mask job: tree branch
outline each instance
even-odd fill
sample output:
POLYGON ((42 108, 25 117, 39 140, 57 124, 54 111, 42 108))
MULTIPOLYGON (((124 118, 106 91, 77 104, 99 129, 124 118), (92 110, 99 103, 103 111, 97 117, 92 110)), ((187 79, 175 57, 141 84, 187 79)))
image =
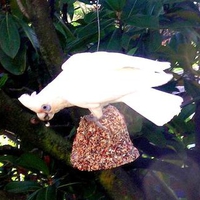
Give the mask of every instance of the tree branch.
POLYGON ((1 120, 0 124, 1 128, 6 129, 13 132, 18 135, 21 139, 30 143, 48 153, 58 159, 61 160, 65 161, 65 163, 69 165, 70 164, 69 160, 70 156, 71 146, 70 142, 68 140, 64 140, 61 136, 57 134, 51 129, 47 127, 41 122, 40 122, 36 124, 31 123, 31 121, 33 117, 30 113, 24 112, 23 108, 19 106, 17 101, 9 98, 1 89, 0 91, 0 116, 1 120))
POLYGON ((111 197, 115 200, 115 199, 118 200, 119 198, 123 200, 130 200, 128 199, 134 200, 143 199, 143 192, 141 191, 133 180, 131 180, 127 173, 121 168, 115 168, 115 169, 103 171, 98 174, 98 177, 100 182, 106 190, 111 197))
MULTIPOLYGON (((24 107, 21 107, 17 100, 9 98, 1 89, 0 91, 0 127, 8 130, 13 132, 19 136, 22 141, 33 145, 41 149, 54 157, 59 160, 63 161, 67 165, 71 165, 70 160, 71 147, 71 143, 66 139, 59 135, 53 130, 47 127, 41 122, 35 124, 31 123, 33 115, 24 111, 24 107)), ((138 195, 141 196, 141 191, 137 187, 134 182, 130 180, 130 178, 122 168, 117 168, 117 169, 101 171, 102 172, 93 172, 96 174, 97 178, 102 185, 111 197, 113 199, 118 199, 119 195, 121 200, 130 199, 137 199, 138 195)))

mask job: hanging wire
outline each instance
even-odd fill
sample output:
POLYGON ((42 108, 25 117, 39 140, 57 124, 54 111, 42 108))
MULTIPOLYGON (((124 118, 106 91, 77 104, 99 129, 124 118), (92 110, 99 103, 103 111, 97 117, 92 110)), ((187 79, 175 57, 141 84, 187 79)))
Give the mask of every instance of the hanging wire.
POLYGON ((97 30, 98 28, 97 32, 98 30, 98 34, 97 49, 95 50, 99 51, 100 43, 100 36, 101 38, 100 32, 101 30, 100 25, 99 10, 100 9, 99 4, 99 0, 97 0, 96 3, 96 9, 97 23, 97 30))

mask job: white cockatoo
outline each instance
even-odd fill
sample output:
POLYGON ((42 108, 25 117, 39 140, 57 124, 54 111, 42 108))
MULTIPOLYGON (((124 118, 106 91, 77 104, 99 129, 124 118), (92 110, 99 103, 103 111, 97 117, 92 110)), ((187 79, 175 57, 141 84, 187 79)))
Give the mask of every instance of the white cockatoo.
POLYGON ((182 102, 182 98, 178 96, 160 91, 153 88, 164 84, 171 80, 173 76, 164 72, 164 70, 170 68, 170 62, 161 62, 143 58, 131 56, 119 53, 107 52, 98 52, 88 53, 79 53, 72 56, 62 65, 62 71, 56 78, 37 94, 35 91, 32 95, 24 94, 18 100, 25 106, 36 113, 39 119, 46 121, 52 119, 55 113, 66 107, 76 106, 89 109, 95 118, 99 119, 103 116, 102 112, 102 108, 110 103, 123 102, 143 116, 157 125, 161 126, 168 122, 181 111, 180 106, 182 102))

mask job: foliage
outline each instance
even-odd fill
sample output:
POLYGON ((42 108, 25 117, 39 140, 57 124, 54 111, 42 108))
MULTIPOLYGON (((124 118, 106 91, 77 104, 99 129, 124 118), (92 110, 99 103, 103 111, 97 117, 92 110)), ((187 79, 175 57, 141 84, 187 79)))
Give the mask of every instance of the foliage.
MULTIPOLYGON (((200 198, 199 194, 193 194, 192 188, 198 188, 200 179, 194 175, 199 169, 200 161, 198 157, 199 150, 200 132, 198 125, 200 121, 198 117, 199 97, 199 63, 200 41, 200 7, 198 1, 170 0, 100 0, 98 6, 94 1, 84 0, 79 1, 71 0, 59 0, 55 1, 49 1, 50 7, 53 12, 52 19, 64 53, 66 57, 77 52, 94 51, 98 50, 98 39, 100 39, 99 50, 118 52, 155 59, 171 61, 172 67, 169 71, 174 74, 174 79, 160 89, 171 93, 175 92, 184 97, 183 108, 179 116, 175 117, 171 122, 162 127, 157 127, 148 121, 132 119, 132 115, 138 119, 137 115, 132 113, 126 115, 130 133, 134 143, 141 153, 141 157, 134 163, 129 165, 124 168, 137 184, 144 193, 146 199, 174 199, 196 197, 200 198), (98 15, 97 10, 99 13, 100 27, 98 27, 97 19, 98 15), (165 168, 170 164, 170 170, 165 168), (196 118, 192 117, 195 113, 196 118)), ((27 199, 31 200, 36 199, 108 199, 98 182, 91 174, 78 172, 64 166, 58 161, 40 151, 36 153, 27 153, 30 149, 22 143, 20 148, 15 147, 14 151, 20 151, 20 155, 12 155, 11 151, 5 154, 1 152, 0 162, 2 163, 0 177, 2 181, 1 186, 10 192, 27 194, 27 199)), ((35 90, 46 84, 48 77, 40 51, 40 46, 30 19, 26 17, 23 9, 28 10, 25 1, 21 1, 23 5, 18 5, 15 0, 8 2, 0 1, 0 70, 4 74, 0 81, 0 88, 15 88, 25 86, 35 90), (25 76, 25 80, 20 79, 25 76)), ((56 131, 65 136, 70 135, 70 129, 66 134, 66 130, 61 128, 56 131)))

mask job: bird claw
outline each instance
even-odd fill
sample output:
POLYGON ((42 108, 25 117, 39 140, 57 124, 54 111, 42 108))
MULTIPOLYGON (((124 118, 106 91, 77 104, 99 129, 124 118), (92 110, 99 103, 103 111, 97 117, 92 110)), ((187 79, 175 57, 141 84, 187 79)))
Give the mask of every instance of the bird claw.
POLYGON ((102 125, 98 118, 92 115, 87 115, 83 117, 85 118, 84 119, 89 122, 93 122, 100 128, 107 131, 109 130, 104 126, 102 125))

